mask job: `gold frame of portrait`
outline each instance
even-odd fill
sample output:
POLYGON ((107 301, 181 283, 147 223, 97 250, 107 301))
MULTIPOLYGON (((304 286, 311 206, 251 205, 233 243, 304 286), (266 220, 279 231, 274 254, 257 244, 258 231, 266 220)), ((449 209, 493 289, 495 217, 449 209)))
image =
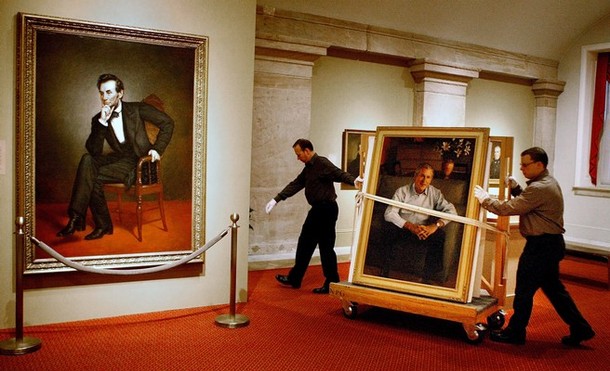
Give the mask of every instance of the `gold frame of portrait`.
MULTIPOLYGON (((25 251, 25 274, 54 273, 75 271, 52 258, 47 257, 30 241, 29 236, 35 236, 37 215, 36 166, 44 160, 37 161, 36 148, 40 146, 50 146, 46 138, 37 138, 37 104, 41 94, 48 94, 41 87, 37 61, 46 55, 39 55, 37 40, 41 36, 51 39, 56 36, 71 40, 76 44, 84 40, 101 46, 113 43, 122 45, 124 55, 112 55, 114 59, 124 58, 131 62, 128 50, 148 47, 166 51, 166 61, 174 53, 187 57, 182 63, 181 80, 187 91, 183 95, 193 99, 182 103, 181 107, 174 107, 174 111, 186 110, 185 117, 192 122, 192 128, 180 129, 187 132, 184 137, 193 144, 179 157, 189 159, 182 166, 191 169, 184 171, 192 185, 190 189, 180 190, 186 197, 183 202, 190 208, 190 244, 165 250, 162 246, 152 251, 147 248, 146 234, 137 251, 128 251, 120 246, 113 246, 110 236, 98 241, 108 241, 108 250, 118 252, 97 254, 84 252, 77 256, 69 256, 75 261, 88 266, 121 268, 157 265, 178 260, 198 249, 205 241, 205 167, 206 161, 208 37, 177 33, 21 13, 17 16, 18 29, 17 48, 17 65, 16 170, 16 215, 24 217, 25 251)), ((156 66, 142 65, 130 66, 130 72, 137 75, 132 79, 153 85, 158 81, 156 76, 144 75, 156 66)), ((53 86, 53 94, 58 94, 58 90, 66 91, 63 99, 68 99, 68 92, 74 94, 73 90, 66 88, 72 84, 69 76, 64 76, 66 83, 63 87, 53 86)), ((101 73, 114 71, 103 70, 91 68, 90 75, 86 83, 95 89, 95 80, 101 73)), ((45 48, 46 53, 62 53, 61 48, 45 48)), ((90 105, 83 109, 90 118, 94 113, 90 105)), ((204 263, 203 255, 191 262, 204 263)), ((164 86, 170 86, 172 81, 164 77, 164 86)), ((69 119, 80 124, 76 114, 69 119)), ((65 174, 71 183, 75 174, 65 174)), ((76 66, 82 70, 88 68, 81 64, 76 66)), ((82 126, 90 127, 86 121, 82 126)))
MULTIPOLYGON (((367 256, 370 242, 371 226, 375 201, 365 197, 363 203, 361 228, 356 243, 356 249, 352 282, 356 284, 395 291, 461 302, 468 302, 472 293, 473 272, 476 268, 477 252, 478 228, 470 225, 464 225, 453 283, 450 287, 422 282, 391 278, 365 271, 367 256)), ((483 184, 488 148, 489 128, 409 127, 377 127, 375 144, 370 165, 371 173, 366 175, 367 183, 366 193, 376 195, 382 178, 387 148, 384 141, 401 140, 429 143, 434 141, 464 138, 472 143, 472 152, 468 164, 469 169, 462 175, 466 177, 464 186, 469 195, 462 195, 468 200, 461 214, 458 210, 458 215, 478 220, 481 208, 472 194, 475 185, 483 184)), ((429 149, 425 154, 405 148, 408 153, 416 153, 414 157, 423 156, 418 162, 429 162, 437 169, 441 168, 440 161, 434 158, 429 149)), ((417 166, 414 160, 409 166, 417 166)))
MULTIPOLYGON (((501 150, 500 163, 500 174, 499 178, 492 178, 490 170, 489 177, 488 192, 494 197, 504 201, 508 196, 508 191, 506 183, 505 185, 506 176, 512 175, 513 157, 513 137, 501 136, 489 136, 490 148, 490 161, 488 167, 491 171, 491 164, 493 160, 494 152, 494 148, 499 145, 501 150)), ((487 212, 487 220, 494 222, 498 219, 493 213, 487 212)))
MULTIPOLYGON (((368 137, 375 135, 375 130, 345 129, 342 135, 342 153, 341 166, 342 170, 348 172, 349 162, 355 158, 351 158, 350 154, 357 150, 360 154, 359 169, 359 174, 362 174, 364 169, 366 156, 368 148, 368 137), (360 149, 352 147, 357 144, 360 144, 360 149)), ((341 183, 341 190, 355 190, 357 187, 341 183)))

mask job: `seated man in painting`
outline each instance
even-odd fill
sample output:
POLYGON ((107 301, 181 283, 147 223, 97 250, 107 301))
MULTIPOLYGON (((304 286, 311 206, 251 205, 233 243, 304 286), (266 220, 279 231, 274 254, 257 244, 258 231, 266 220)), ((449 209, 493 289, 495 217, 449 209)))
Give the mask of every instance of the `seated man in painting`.
MULTIPOLYGON (((386 255, 382 271, 382 276, 389 276, 393 253, 397 249, 405 249, 424 248, 426 252, 424 266, 421 278, 424 282, 431 282, 443 268, 443 250, 445 238, 444 228, 450 221, 425 214, 415 212, 389 205, 384 214, 385 220, 396 226, 398 235, 389 246, 389 251, 386 255)), ((430 164, 422 163, 416 169, 413 182, 397 189, 392 200, 420 207, 457 215, 454 205, 445 199, 440 190, 431 185, 434 175, 434 170, 430 164)))
POLYGON ((174 128, 174 120, 165 113, 148 104, 139 102, 123 102, 124 84, 117 76, 110 74, 103 74, 98 77, 97 86, 101 105, 100 110, 91 120, 91 130, 85 145, 87 152, 81 158, 73 185, 72 194, 68 210, 69 221, 66 226, 57 233, 57 237, 65 237, 85 229, 87 209, 91 210, 95 226, 92 232, 84 236, 85 240, 94 240, 113 233, 113 227, 103 188, 103 184, 122 182, 129 188, 134 184, 136 167, 140 157, 147 155, 152 156, 152 162, 160 160, 171 139, 174 128), (151 144, 146 131, 146 121, 160 129, 155 143, 151 144), (105 143, 112 149, 108 152, 104 151, 105 143))

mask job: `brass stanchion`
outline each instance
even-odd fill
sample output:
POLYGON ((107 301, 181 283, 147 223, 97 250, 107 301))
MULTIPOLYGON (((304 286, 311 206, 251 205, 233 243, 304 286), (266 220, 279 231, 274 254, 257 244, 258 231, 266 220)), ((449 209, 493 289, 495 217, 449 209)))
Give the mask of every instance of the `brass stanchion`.
POLYGON ((7 355, 20 355, 30 353, 40 349, 41 345, 41 339, 30 337, 23 337, 23 284, 24 262, 24 243, 25 235, 23 230, 24 222, 24 217, 20 216, 16 221, 17 228, 16 249, 16 292, 15 337, 0 342, 0 354, 7 355))
POLYGON ((216 319, 216 324, 222 327, 233 328, 243 327, 249 325, 249 318, 244 315, 235 313, 236 299, 236 285, 237 253, 237 229, 238 227, 236 223, 239 219, 239 214, 233 213, 230 218, 232 222, 231 239, 231 268, 230 291, 230 313, 218 316, 216 319))

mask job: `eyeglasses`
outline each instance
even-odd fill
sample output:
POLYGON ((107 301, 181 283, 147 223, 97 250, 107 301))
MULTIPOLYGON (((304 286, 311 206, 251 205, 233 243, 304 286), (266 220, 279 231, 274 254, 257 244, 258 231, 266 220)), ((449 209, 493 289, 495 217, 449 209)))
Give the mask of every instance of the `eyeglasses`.
POLYGON ((525 168, 534 163, 538 161, 533 161, 526 164, 522 163, 520 163, 520 167, 525 168))

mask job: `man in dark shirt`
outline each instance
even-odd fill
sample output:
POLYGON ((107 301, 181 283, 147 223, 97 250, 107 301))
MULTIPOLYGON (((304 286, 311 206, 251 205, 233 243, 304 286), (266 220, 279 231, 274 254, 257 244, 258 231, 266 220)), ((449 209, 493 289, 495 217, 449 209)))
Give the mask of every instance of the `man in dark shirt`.
POLYGON ((329 292, 329 286, 331 282, 339 282, 339 276, 337 266, 337 258, 334 250, 335 238, 335 228, 338 212, 334 182, 340 182, 359 187, 362 182, 362 178, 355 178, 350 174, 341 170, 326 158, 317 155, 314 151, 312 143, 306 139, 299 139, 292 145, 298 160, 302 161, 306 165, 301 173, 270 201, 266 204, 266 211, 268 215, 277 203, 294 195, 304 188, 307 201, 311 206, 301 231, 298 242, 294 266, 287 275, 277 275, 276 279, 282 284, 299 288, 316 246, 319 245, 320 255, 325 281, 322 287, 313 289, 313 293, 324 294, 329 292))

